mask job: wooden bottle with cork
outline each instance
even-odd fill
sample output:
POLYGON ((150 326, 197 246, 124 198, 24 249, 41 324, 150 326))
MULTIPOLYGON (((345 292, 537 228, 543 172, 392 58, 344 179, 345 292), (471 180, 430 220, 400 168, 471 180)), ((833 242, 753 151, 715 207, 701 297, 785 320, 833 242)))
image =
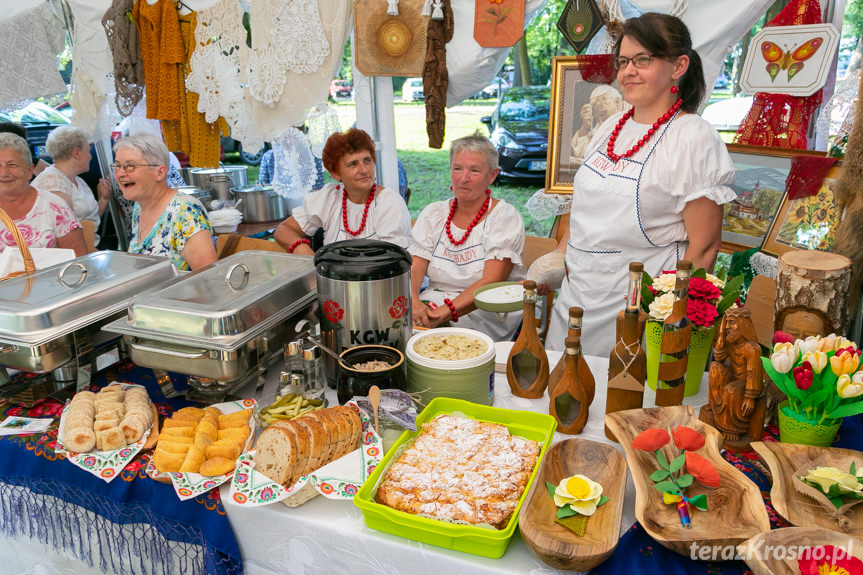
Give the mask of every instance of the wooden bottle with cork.
MULTIPOLYGON (((570 307, 569 312, 568 337, 574 337, 578 338, 579 342, 577 353, 579 359, 578 363, 579 375, 584 383, 589 399, 588 403, 592 403, 595 392, 595 379, 586 361, 584 360, 581 348, 580 341, 583 317, 583 309, 579 307, 570 307)), ((549 395, 551 395, 555 385, 559 382, 563 375, 565 354, 563 354, 551 373, 548 385, 549 395)))
POLYGON ((577 434, 581 433, 588 419, 590 402, 587 397, 587 392, 579 374, 578 363, 584 359, 579 357, 580 341, 578 337, 567 337, 565 341, 564 364, 563 375, 553 391, 549 395, 549 414, 553 416, 558 423, 556 431, 567 434, 577 434))
MULTIPOLYGON (((643 263, 634 262, 629 265, 629 284, 625 308, 620 317, 623 319, 618 330, 616 343, 609 356, 608 384, 606 395, 606 414, 617 411, 642 408, 646 375, 646 355, 640 344, 644 326, 640 320, 641 284, 643 269, 643 263)), ((605 433, 608 438, 617 441, 613 434, 605 425, 605 433)))
POLYGON ((523 320, 520 333, 513 345, 507 361, 507 378, 513 395, 524 398, 535 399, 543 396, 549 380, 549 366, 547 354, 536 330, 535 309, 537 299, 536 282, 526 279, 523 284, 524 289, 523 304, 523 320))
POLYGON ((689 283, 692 269, 692 261, 680 260, 677 265, 673 307, 670 315, 664 320, 658 372, 656 396, 656 406, 673 406, 680 405, 684 397, 686 373, 688 362, 688 355, 692 326, 686 315, 689 283))

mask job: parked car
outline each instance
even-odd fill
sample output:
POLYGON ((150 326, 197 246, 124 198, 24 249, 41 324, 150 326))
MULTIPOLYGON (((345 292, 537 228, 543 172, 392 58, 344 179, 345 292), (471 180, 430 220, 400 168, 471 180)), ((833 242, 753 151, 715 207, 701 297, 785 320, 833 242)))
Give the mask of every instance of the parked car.
POLYGON ((714 83, 713 90, 724 90, 729 88, 730 82, 729 78, 723 73, 719 75, 716 79, 714 83))
POLYGON ((495 77, 488 85, 477 92, 474 96, 474 98, 488 99, 489 98, 497 98, 511 86, 503 77, 495 77))
POLYGON ((490 140, 499 152, 500 178, 535 181, 544 179, 547 165, 548 130, 550 98, 550 89, 545 86, 514 87, 504 93, 492 115, 481 119, 489 128, 491 134, 490 140))
POLYGON ((402 102, 411 102, 420 100, 424 100, 423 82, 422 78, 408 78, 402 86, 402 102))
POLYGON ((270 144, 265 142, 263 146, 258 150, 252 153, 244 150, 241 143, 229 137, 221 137, 221 144, 224 155, 231 152, 237 152, 239 155, 242 162, 249 165, 260 165, 264 153, 271 147, 270 144))
POLYGON ((45 143, 50 132, 58 126, 71 123, 67 117, 42 102, 33 101, 20 109, 6 113, 0 113, 0 121, 13 122, 21 124, 27 129, 27 138, 34 160, 39 159, 50 163, 51 159, 46 150, 45 143))
POLYGON ((334 100, 340 98, 351 98, 352 94, 352 86, 347 80, 335 79, 331 81, 329 89, 329 96, 334 100))

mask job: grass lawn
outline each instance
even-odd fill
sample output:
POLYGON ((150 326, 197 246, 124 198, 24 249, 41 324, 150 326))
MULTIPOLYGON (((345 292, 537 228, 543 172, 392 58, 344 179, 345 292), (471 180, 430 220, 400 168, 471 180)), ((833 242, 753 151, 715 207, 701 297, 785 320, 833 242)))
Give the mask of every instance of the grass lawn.
MULTIPOLYGON (((422 102, 409 103, 395 102, 396 143, 398 154, 406 170, 411 194, 409 209, 412 218, 416 218, 424 207, 430 203, 451 197, 449 170, 449 146, 454 139, 477 132, 488 136, 488 129, 480 120, 481 116, 491 115, 497 100, 468 100, 463 104, 447 110, 445 139, 443 149, 429 149, 425 121, 425 108, 422 102)), ((542 183, 532 184, 497 183, 492 186, 493 195, 510 203, 521 213, 527 234, 545 237, 549 235, 554 218, 539 221, 531 217, 524 208, 525 202, 539 189, 543 187, 542 183)), ((332 104, 337 111, 341 127, 345 130, 355 122, 356 115, 353 103, 348 101, 332 104)), ((250 182, 257 181, 259 166, 248 166, 248 178, 250 182)), ((229 154, 226 158, 226 164, 241 163, 238 154, 229 154)), ((331 181, 327 173, 326 180, 331 181)))

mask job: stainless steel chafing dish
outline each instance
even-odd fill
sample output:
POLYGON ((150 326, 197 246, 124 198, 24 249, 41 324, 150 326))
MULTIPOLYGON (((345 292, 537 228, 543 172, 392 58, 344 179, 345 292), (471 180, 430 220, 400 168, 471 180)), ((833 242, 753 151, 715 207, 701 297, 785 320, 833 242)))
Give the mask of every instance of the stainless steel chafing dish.
MULTIPOLYGON (((72 261, 42 269, 29 276, 25 275, 0 282, 0 366, 36 373, 54 372, 54 379, 66 382, 78 381, 82 385, 87 381, 97 354, 119 338, 101 332, 102 325, 122 316, 132 295, 165 283, 177 277, 177 271, 166 258, 103 251, 82 256, 72 261)), ((5 385, 0 391, 0 395, 13 395, 5 385)))
MULTIPOLYGON (((186 397, 207 401, 216 401, 257 377, 259 386, 263 384, 266 368, 280 356, 285 343, 305 332, 315 320, 317 294, 313 259, 306 256, 260 251, 248 251, 235 254, 210 266, 187 275, 165 287, 134 297, 129 305, 128 316, 110 323, 103 329, 124 335, 132 359, 137 365, 195 376, 188 381, 193 392, 186 397)), ((156 374, 166 394, 175 394, 169 378, 156 374)))

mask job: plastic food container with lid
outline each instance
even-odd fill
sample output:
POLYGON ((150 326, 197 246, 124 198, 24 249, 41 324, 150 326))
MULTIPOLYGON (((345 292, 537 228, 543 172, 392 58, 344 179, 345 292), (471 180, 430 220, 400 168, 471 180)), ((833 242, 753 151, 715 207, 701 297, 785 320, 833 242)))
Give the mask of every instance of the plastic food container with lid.
POLYGON ((487 335, 478 331, 469 329, 449 327, 429 330, 418 333, 409 340, 406 347, 408 387, 408 393, 418 393, 421 397, 420 402, 425 405, 436 397, 448 397, 485 405, 492 405, 494 400, 494 367, 496 355, 494 341, 487 335), (417 343, 428 337, 439 337, 449 335, 459 335, 481 340, 486 344, 486 350, 477 357, 459 360, 432 359, 421 355, 414 349, 417 343))

